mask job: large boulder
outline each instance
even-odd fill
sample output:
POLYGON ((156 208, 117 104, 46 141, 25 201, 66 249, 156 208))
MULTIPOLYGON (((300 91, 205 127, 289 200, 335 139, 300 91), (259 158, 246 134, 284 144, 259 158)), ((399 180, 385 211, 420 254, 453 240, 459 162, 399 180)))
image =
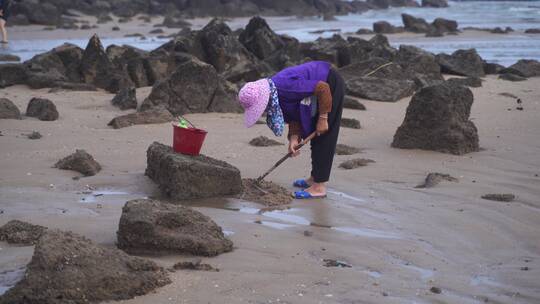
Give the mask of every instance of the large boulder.
POLYGON ((386 21, 378 21, 374 23, 373 24, 373 30, 375 33, 386 34, 398 33, 403 31, 403 28, 398 28, 386 21))
POLYGON ((151 109, 151 110, 133 113, 128 114, 119 116, 112 119, 112 120, 107 124, 115 129, 123 128, 135 125, 152 124, 157 124, 169 122, 173 121, 174 117, 168 110, 164 109, 151 109))
POLYGON ((427 33, 432 31, 433 30, 433 26, 426 21, 425 19, 421 18, 417 18, 411 15, 406 14, 402 14, 402 21, 404 25, 404 29, 411 32, 418 33, 427 33))
POLYGON ((119 248, 129 253, 144 254, 161 254, 165 253, 180 254, 188 254, 204 256, 214 256, 233 250, 233 242, 226 238, 221 228, 210 218, 197 211, 187 207, 148 199, 140 199, 127 202, 123 208, 117 233, 117 244, 119 248))
POLYGON ((470 111, 473 101, 473 95, 469 88, 448 84, 443 84, 425 88, 414 95, 407 109, 406 116, 403 123, 398 129, 394 136, 392 147, 407 149, 419 149, 430 150, 461 155, 479 150, 479 141, 476 127, 473 122, 469 120, 470 111))
POLYGON ((457 21, 441 18, 436 18, 432 23, 433 27, 439 32, 445 33, 449 32, 450 33, 454 33, 458 31, 458 25, 457 21))
POLYGON ((251 52, 256 55, 259 59, 264 60, 277 51, 283 48, 285 44, 281 37, 278 35, 271 29, 263 18, 256 16, 251 19, 245 29, 239 36, 239 41, 251 52))
POLYGON ((176 71, 166 80, 158 83, 154 86, 150 95, 146 98, 141 106, 142 111, 158 107, 165 108, 169 110, 173 115, 180 115, 188 113, 223 112, 238 112, 240 109, 236 99, 235 93, 228 83, 220 77, 214 67, 208 64, 202 62, 192 57, 191 59, 179 65, 176 71))
POLYGON ((126 75, 119 71, 110 60, 105 51, 98 36, 94 35, 90 39, 86 48, 83 53, 81 61, 80 69, 84 82, 93 84, 97 87, 107 90, 113 93, 117 93, 122 88, 133 85, 127 78, 126 75))
POLYGON ((391 62, 381 58, 375 57, 377 58, 370 59, 363 61, 351 64, 339 69, 339 71, 342 76, 346 81, 349 80, 360 77, 365 77, 367 76, 376 78, 397 79, 401 80, 409 78, 408 76, 399 64, 391 62))
POLYGON ((485 76, 484 66, 484 62, 475 49, 469 49, 465 50, 458 50, 450 55, 441 53, 436 56, 437 61, 441 67, 441 71, 444 73, 458 75, 462 76, 481 77, 485 76))
POLYGON ((115 106, 121 109, 121 110, 136 109, 137 107, 136 89, 134 88, 122 88, 115 96, 112 100, 111 103, 115 106))
POLYGON ((83 50, 77 46, 72 44, 67 43, 55 48, 48 52, 34 56, 33 58, 25 62, 25 65, 28 71, 28 80, 27 82, 32 88, 55 87, 57 83, 66 83, 64 82, 80 83, 82 79, 79 68, 83 54, 83 50))
POLYGON ((400 64, 406 75, 415 82, 417 88, 423 88, 423 87, 438 83, 442 83, 444 79, 442 75, 440 66, 437 62, 434 55, 419 48, 413 46, 401 45, 396 56, 396 62, 400 64))
POLYGON ((421 6, 424 7, 428 7, 441 8, 448 7, 448 5, 447 0, 422 0, 421 2, 421 6))
POLYGON ((312 60, 316 60, 325 61, 329 62, 339 67, 345 66, 351 62, 345 58, 344 59, 344 54, 347 54, 349 45, 348 42, 339 35, 335 34, 330 38, 318 38, 316 41, 308 43, 303 43, 301 46, 301 52, 303 56, 312 60))
POLYGON ((76 150, 76 152, 60 160, 56 163, 54 167, 59 169, 66 170, 71 170, 76 171, 86 176, 92 176, 97 174, 101 169, 101 165, 88 153, 84 150, 76 150))
POLYGON ((124 74, 127 75, 135 87, 144 87, 153 85, 156 79, 152 74, 153 69, 148 59, 149 55, 146 51, 130 46, 122 46, 112 45, 106 48, 107 55, 116 68, 124 74))
POLYGON ((522 59, 517 62, 509 67, 500 71, 501 75, 506 73, 510 74, 514 74, 523 77, 535 77, 540 76, 540 63, 536 60, 532 60, 522 59))
POLYGON ((21 115, 20 111, 16 105, 10 100, 6 98, 0 98, 0 119, 16 119, 20 120, 21 119, 21 115))
POLYGON ((56 107, 54 103, 48 99, 40 98, 32 98, 29 103, 26 110, 26 116, 35 117, 43 121, 54 121, 59 118, 59 114, 56 107))
POLYGON ((171 282, 166 272, 152 261, 130 256, 118 249, 101 246, 86 238, 70 232, 64 232, 57 230, 47 230, 39 239, 35 247, 34 253, 22 280, 4 294, 0 299, 1 303, 19 304, 40 303, 47 304, 74 303, 96 303, 106 301, 115 301, 134 298, 148 293, 171 282))
POLYGON ((347 89, 347 93, 353 96, 371 100, 379 101, 394 102, 411 95, 414 93, 415 83, 410 80, 403 80, 382 78, 370 77, 357 77, 359 78, 354 78, 346 82, 347 89))
POLYGON ((26 82, 27 77, 27 73, 26 69, 23 64, 0 64, 0 88, 4 88, 10 86, 18 84, 22 84, 26 82))
POLYGON ((242 191, 242 184, 239 170, 228 163, 204 156, 205 155, 193 156, 185 155, 174 152, 171 147, 155 142, 147 149, 147 164, 146 175, 158 184, 163 194, 174 199, 191 199, 238 194, 242 191))

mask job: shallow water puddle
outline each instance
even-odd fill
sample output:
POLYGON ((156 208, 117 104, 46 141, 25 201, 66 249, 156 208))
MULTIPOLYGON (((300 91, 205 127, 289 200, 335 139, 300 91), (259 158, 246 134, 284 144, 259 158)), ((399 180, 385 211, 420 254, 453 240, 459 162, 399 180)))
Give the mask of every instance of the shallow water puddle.
POLYGON ((343 227, 331 227, 332 230, 334 230, 358 236, 373 238, 396 239, 402 239, 402 237, 386 232, 383 231, 366 228, 343 227))
POLYGON ((338 191, 334 189, 329 189, 328 188, 327 193, 335 195, 347 199, 358 202, 366 202, 366 200, 350 195, 343 192, 338 191))
POLYGON ((256 224, 258 224, 275 229, 282 230, 283 230, 294 227, 294 225, 280 223, 276 222, 268 221, 255 221, 256 224))
POLYGON ((19 281, 23 279, 26 268, 24 267, 20 267, 20 268, 13 270, 11 270, 0 272, 0 295, 2 295, 6 292, 11 288, 16 285, 19 281))
POLYGON ((96 203, 99 197, 108 196, 131 195, 130 194, 130 193, 122 191, 104 190, 95 190, 97 191, 93 191, 79 200, 80 203, 96 203))

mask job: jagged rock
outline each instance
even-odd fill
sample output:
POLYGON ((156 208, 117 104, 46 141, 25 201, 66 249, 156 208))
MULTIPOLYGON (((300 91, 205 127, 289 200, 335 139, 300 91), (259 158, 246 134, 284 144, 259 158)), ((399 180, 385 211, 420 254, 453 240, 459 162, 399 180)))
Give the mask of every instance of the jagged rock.
POLYGON ((482 86, 482 81, 480 78, 476 77, 467 77, 465 78, 453 78, 447 79, 447 82, 453 85, 460 85, 468 87, 472 87, 476 88, 482 86))
POLYGON ((508 73, 517 75, 523 77, 529 78, 530 77, 535 77, 540 76, 540 63, 536 60, 529 60, 523 59, 508 67, 499 72, 502 74, 508 73))
POLYGON ((341 127, 356 129, 361 129, 361 125, 359 121, 356 119, 346 118, 342 118, 341 121, 341 127))
POLYGON ((339 35, 335 34, 330 38, 318 38, 316 41, 308 43, 303 43, 301 47, 301 52, 303 56, 314 60, 326 61, 331 63, 339 67, 345 66, 350 63, 350 58, 343 58, 347 56, 349 46, 348 42, 339 35))
POLYGON ((452 55, 442 54, 438 54, 436 57, 437 62, 441 65, 441 71, 444 73, 453 74, 462 76, 481 77, 485 76, 483 60, 478 54, 475 49, 469 49, 467 50, 459 50, 455 51, 452 55))
POLYGON ((0 88, 4 88, 10 86, 18 84, 22 84, 26 82, 27 77, 27 73, 25 68, 23 64, 0 64, 0 88))
POLYGON ((8 54, 0 54, 0 62, 19 62, 21 60, 19 56, 8 54))
POLYGON ((227 163, 203 155, 195 156, 191 156, 175 153, 171 147, 155 142, 147 149, 147 164, 146 175, 158 184, 163 194, 174 199, 192 199, 237 194, 242 191, 242 183, 239 170, 227 163))
POLYGON ((258 147, 264 147, 273 146, 284 145, 283 143, 270 139, 264 136, 260 136, 253 139, 249 142, 250 145, 258 147))
POLYGON ((373 24, 373 32, 377 33, 384 34, 398 33, 403 31, 404 30, 394 26, 388 22, 384 21, 379 21, 374 23, 373 24))
POLYGON ((117 243, 119 248, 130 253, 159 254, 167 253, 200 255, 205 256, 213 256, 233 250, 233 243, 225 237, 220 227, 208 217, 190 208, 180 205, 175 205, 148 199, 140 199, 127 202, 123 208, 117 235, 118 239, 117 243))
POLYGON ((97 174, 101 169, 101 165, 89 154, 85 150, 81 150, 77 149, 75 153, 68 156, 58 161, 53 167, 64 170, 71 170, 76 171, 86 176, 93 176, 97 174))
POLYGON ((430 7, 441 8, 448 7, 448 4, 446 0, 422 0, 421 2, 421 6, 424 7, 430 7))
POLYGON ((369 76, 367 77, 401 80, 407 79, 409 77, 402 68, 399 64, 393 63, 381 58, 373 58, 371 59, 351 64, 339 69, 339 71, 342 76, 346 81, 351 80, 358 78, 369 76))
POLYGON ((418 149, 431 150, 459 155, 480 150, 477 130, 473 122, 469 120, 470 111, 473 101, 473 93, 466 87, 443 84, 425 88, 414 95, 407 109, 406 117, 394 136, 392 147, 407 149, 418 149))
POLYGON ((239 41, 250 51, 262 60, 267 58, 274 53, 285 46, 284 42, 279 35, 278 35, 271 29, 263 18, 256 16, 251 19, 243 32, 239 35, 239 41))
POLYGON ((339 167, 348 170, 355 169, 361 167, 367 166, 370 163, 374 163, 376 162, 370 159, 357 158, 359 159, 354 159, 346 161, 340 164, 339 167))
POLYGON ((358 148, 342 144, 337 144, 335 154, 338 155, 352 155, 360 153, 362 150, 358 148))
POLYGON ((357 97, 378 101, 394 102, 413 94, 415 86, 414 82, 409 80, 399 80, 382 78, 368 77, 361 77, 357 78, 354 78, 346 82, 348 94, 357 97))
POLYGON ((455 20, 451 20, 442 18, 437 18, 432 22, 433 28, 434 26, 437 31, 444 33, 451 32, 449 33, 457 32, 458 30, 458 24, 455 20))
POLYGON ((131 46, 122 46, 110 45, 106 51, 107 55, 117 70, 122 71, 122 73, 128 77, 135 87, 144 87, 153 85, 156 80, 155 76, 153 74, 153 68, 148 59, 149 55, 148 52, 139 49, 131 46))
POLYGON ((0 119, 17 119, 19 120, 23 118, 21 118, 21 114, 17 106, 10 100, 6 98, 0 98, 0 119))
POLYGON ((171 282, 166 272, 154 262, 130 256, 119 250, 98 245, 86 238, 70 232, 64 232, 57 230, 47 230, 39 239, 36 245, 32 259, 28 265, 23 279, 5 293, 0 302, 14 304, 43 303, 52 304, 69 303, 78 304, 129 299, 146 294, 171 282))
POLYGON ((25 222, 17 220, 11 220, 0 228, 0 241, 4 241, 8 243, 13 244, 27 245, 27 246, 35 244, 47 229, 47 228, 39 225, 35 225, 25 222))
POLYGON ((482 199, 495 201, 506 202, 510 202, 516 199, 515 195, 510 193, 505 193, 507 194, 486 194, 481 197, 482 199))
POLYGON ((516 82, 520 81, 524 81, 528 79, 526 78, 515 74, 509 73, 502 73, 504 74, 500 74, 499 79, 516 82))
POLYGON ((411 15, 406 14, 402 14, 401 17, 402 17, 402 21, 404 25, 404 29, 407 31, 418 33, 427 33, 433 30, 433 26, 428 23, 425 19, 421 18, 417 18, 411 15))
POLYGON ((26 110, 26 116, 35 117, 43 121, 53 121, 58 119, 59 114, 55 105, 53 102, 47 99, 39 98, 32 98, 29 103, 26 110))
POLYGON ((484 61, 484 70, 487 75, 494 74, 499 74, 505 67, 499 64, 493 63, 489 63, 484 61))
POLYGON ((79 69, 81 62, 83 50, 77 46, 72 44, 67 43, 55 48, 48 52, 34 56, 33 58, 24 63, 28 71, 28 78, 27 82, 29 86, 37 89, 47 87, 55 87, 57 83, 65 82, 80 83, 82 79, 79 69))
POLYGON ((120 116, 116 117, 109 122, 107 126, 111 126, 115 129, 119 129, 135 125, 150 124, 157 124, 169 122, 174 121, 174 117, 167 109, 154 109, 120 116))
POLYGON ((354 98, 349 96, 345 96, 343 103, 343 107, 348 109, 361 110, 366 110, 366 107, 359 101, 354 98))
MULTIPOLYGON (((406 75, 416 82, 419 80, 430 82, 441 82, 445 80, 442 75, 440 66, 437 62, 434 55, 419 48, 413 46, 401 45, 396 56, 396 61, 400 64, 406 75)), ((425 85, 419 85, 420 88, 425 85)))
POLYGON ((122 110, 135 109, 137 108, 136 88, 122 88, 117 94, 111 101, 113 105, 118 107, 122 110))
POLYGON ((453 182, 458 182, 458 179, 449 175, 450 174, 436 173, 429 173, 426 177, 424 183, 417 186, 414 188, 430 188, 434 187, 439 184, 442 180, 453 182))
POLYGON ((85 50, 84 50, 80 68, 84 82, 93 84, 98 87, 105 89, 113 93, 117 93, 122 88, 130 86, 130 82, 125 75, 116 69, 108 57, 104 49, 98 36, 96 35, 91 37, 85 50))
POLYGON ((141 106, 141 110, 144 111, 157 107, 164 107, 170 111, 173 115, 182 115, 188 113, 223 112, 239 112, 240 108, 236 100, 236 90, 220 78, 213 66, 202 62, 192 57, 191 59, 181 64, 173 74, 166 80, 158 83, 154 86, 150 95, 146 98, 141 106))

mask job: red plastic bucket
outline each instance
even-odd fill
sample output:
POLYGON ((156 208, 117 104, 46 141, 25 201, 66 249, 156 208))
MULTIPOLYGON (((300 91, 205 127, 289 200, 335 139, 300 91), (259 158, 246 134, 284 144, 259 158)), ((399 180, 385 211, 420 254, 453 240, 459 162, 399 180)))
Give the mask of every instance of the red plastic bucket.
POLYGON ((173 125, 173 148, 175 152, 184 154, 197 156, 200 152, 202 146, 207 133, 205 130, 194 128, 182 128, 174 124, 173 125))

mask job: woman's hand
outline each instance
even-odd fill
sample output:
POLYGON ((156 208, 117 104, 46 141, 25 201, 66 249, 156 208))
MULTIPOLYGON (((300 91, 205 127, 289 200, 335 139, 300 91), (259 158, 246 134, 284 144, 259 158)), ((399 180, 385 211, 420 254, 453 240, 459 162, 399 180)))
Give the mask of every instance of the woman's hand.
POLYGON ((298 135, 291 135, 289 139, 289 145, 288 150, 292 155, 292 157, 295 157, 299 155, 301 151, 297 150, 296 149, 300 142, 300 139, 298 135))
POLYGON ((323 116, 321 115, 318 120, 316 127, 316 131, 318 136, 319 136, 326 133, 329 129, 327 116, 323 116))

